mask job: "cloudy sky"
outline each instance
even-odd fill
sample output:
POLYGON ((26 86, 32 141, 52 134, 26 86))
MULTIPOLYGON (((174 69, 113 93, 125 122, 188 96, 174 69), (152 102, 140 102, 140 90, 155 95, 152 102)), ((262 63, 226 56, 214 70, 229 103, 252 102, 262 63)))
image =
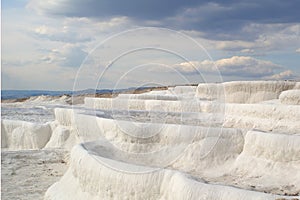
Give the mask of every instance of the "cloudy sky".
POLYGON ((178 0, 154 0, 148 1, 132 0, 2 0, 2 67, 1 71, 2 89, 27 89, 64 90, 94 88, 124 88, 132 86, 163 85, 205 82, 215 82, 235 80, 290 79, 300 79, 300 2, 296 0, 283 1, 279 0, 250 1, 222 0, 209 1, 201 0, 182 1, 178 0))

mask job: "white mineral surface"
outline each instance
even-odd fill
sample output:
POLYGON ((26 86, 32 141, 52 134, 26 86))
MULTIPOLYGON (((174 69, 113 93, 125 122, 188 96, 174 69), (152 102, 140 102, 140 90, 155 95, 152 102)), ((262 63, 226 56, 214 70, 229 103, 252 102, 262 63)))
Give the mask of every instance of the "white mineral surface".
POLYGON ((162 91, 153 91, 141 94, 122 94, 114 98, 86 98, 84 104, 74 107, 66 104, 66 97, 55 99, 40 97, 31 98, 25 102, 2 104, 1 135, 2 159, 2 180, 1 187, 2 199, 44 199, 49 200, 118 199, 203 200, 233 200, 300 199, 300 103, 299 83, 290 81, 249 81, 209 84, 200 84, 196 87, 192 86, 178 86, 162 91))

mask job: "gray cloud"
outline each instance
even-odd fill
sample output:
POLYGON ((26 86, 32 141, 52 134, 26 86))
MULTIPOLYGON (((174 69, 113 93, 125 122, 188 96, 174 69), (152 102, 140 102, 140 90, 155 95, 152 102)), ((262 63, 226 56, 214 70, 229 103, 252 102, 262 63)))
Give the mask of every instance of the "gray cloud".
POLYGON ((196 0, 185 1, 163 0, 165 1, 155 0, 148 1, 132 0, 123 1, 121 0, 91 0, 87 1, 75 0, 44 0, 46 1, 31 0, 27 6, 41 13, 51 14, 56 15, 62 15, 72 17, 103 17, 108 18, 119 16, 127 16, 133 18, 147 20, 159 20, 166 17, 174 15, 178 12, 183 8, 192 6, 200 2, 196 0))
POLYGON ((239 51, 243 53, 254 53, 255 50, 261 50, 265 52, 273 50, 294 49, 300 45, 300 24, 270 24, 266 25, 260 24, 252 24, 244 28, 247 33, 244 35, 251 35, 252 32, 257 37, 251 41, 239 40, 233 40, 217 41, 219 40, 214 41, 214 46, 218 49, 228 51, 239 51))
MULTIPOLYGON (((258 37, 262 30, 266 29, 264 26, 259 29, 250 25, 255 24, 291 24, 300 22, 300 17, 298 10, 300 3, 299 1, 282 1, 276 0, 274 1, 253 1, 249 2, 241 1, 237 2, 233 1, 225 3, 209 3, 200 6, 187 9, 182 13, 176 16, 170 18, 168 24, 177 24, 184 29, 190 29, 199 30, 205 33, 204 37, 222 40, 227 39, 231 40, 234 39, 252 40, 258 37)), ((280 30, 279 25, 276 29, 280 30)))
POLYGON ((261 1, 257 0, 249 1, 225 0, 226 1, 217 0, 213 1, 201 0, 179 1, 181 0, 167 0, 163 1, 155 0, 149 1, 131 0, 127 1, 119 0, 91 0, 87 1, 71 0, 48 0, 44 1, 30 0, 28 7, 35 10, 40 13, 54 15, 60 15, 72 17, 80 17, 109 18, 120 16, 126 16, 135 21, 141 25, 145 25, 152 24, 172 28, 190 30, 197 30, 203 32, 205 37, 217 39, 252 39, 258 36, 253 31, 249 32, 245 27, 250 24, 270 24, 299 23, 300 19, 299 10, 300 2, 296 0, 285 1, 277 0, 269 0, 261 1))

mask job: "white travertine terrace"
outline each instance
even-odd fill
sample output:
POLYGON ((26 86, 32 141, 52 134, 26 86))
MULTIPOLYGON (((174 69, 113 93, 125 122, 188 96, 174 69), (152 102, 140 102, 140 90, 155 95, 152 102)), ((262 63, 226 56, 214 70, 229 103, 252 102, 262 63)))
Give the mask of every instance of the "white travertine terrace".
POLYGON ((273 99, 278 99, 279 96, 283 91, 292 89, 296 87, 297 82, 281 81, 237 81, 233 82, 229 82, 218 84, 198 84, 196 95, 198 98, 210 100, 218 100, 222 102, 233 103, 255 103, 273 99))
POLYGON ((49 140, 51 136, 51 128, 49 124, 39 124, 28 122, 23 121, 7 120, 1 120, 1 148, 18 149, 40 149, 44 147, 47 143, 49 140))
POLYGON ((55 121, 41 124, 7 120, 2 120, 2 148, 15 149, 65 148, 71 150, 69 168, 61 180, 50 187, 45 196, 46 200, 85 199, 206 199, 238 200, 243 199, 300 199, 300 122, 299 83, 282 81, 261 81, 257 82, 233 82, 218 84, 201 84, 197 87, 182 86, 163 91, 154 91, 142 94, 123 94, 115 98, 86 98, 84 107, 77 109, 55 108, 55 121))
POLYGON ((281 103, 283 104, 296 105, 300 105, 300 89, 296 90, 290 90, 282 92, 279 97, 281 103))

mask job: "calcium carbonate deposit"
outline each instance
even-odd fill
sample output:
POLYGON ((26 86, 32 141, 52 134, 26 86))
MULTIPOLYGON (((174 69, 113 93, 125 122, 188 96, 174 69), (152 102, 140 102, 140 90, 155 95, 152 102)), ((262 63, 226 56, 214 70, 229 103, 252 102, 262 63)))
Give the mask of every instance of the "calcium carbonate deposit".
MULTIPOLYGON (((300 96, 299 83, 290 81, 250 81, 246 82, 210 83, 196 86, 178 86, 162 91, 153 91, 141 94, 121 94, 114 98, 85 98, 84 104, 75 107, 64 105, 51 107, 43 104, 43 108, 50 112, 45 117, 48 121, 40 120, 38 124, 31 119, 23 122, 8 115, 1 120, 1 132, 4 169, 4 178, 7 183, 2 182, 3 199, 28 199, 25 193, 30 193, 32 198, 50 200, 114 199, 185 200, 192 199, 199 200, 249 200, 300 199, 300 96), (39 152, 33 154, 40 164, 31 162, 24 167, 22 163, 14 164, 13 159, 17 157, 28 161, 28 151, 39 152), (36 173, 44 169, 50 169, 49 175, 58 174, 55 178, 32 178, 30 170, 36 173), (12 188, 3 185, 16 184, 25 184, 16 181, 18 177, 27 180, 32 187, 25 186, 12 188), (24 188, 24 195, 16 196, 24 188)), ((17 103, 16 107, 24 106, 25 104, 17 103)))

